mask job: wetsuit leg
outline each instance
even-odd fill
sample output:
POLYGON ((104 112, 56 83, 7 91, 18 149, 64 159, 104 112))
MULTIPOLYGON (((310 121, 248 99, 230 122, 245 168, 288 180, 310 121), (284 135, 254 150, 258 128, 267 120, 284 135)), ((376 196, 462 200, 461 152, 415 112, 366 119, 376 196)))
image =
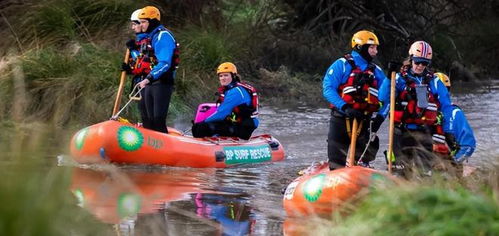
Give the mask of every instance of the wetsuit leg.
POLYGON ((394 152, 396 159, 396 163, 401 164, 405 166, 404 171, 405 172, 411 171, 412 167, 417 167, 419 169, 427 170, 431 167, 433 158, 432 147, 432 138, 430 133, 425 131, 415 130, 408 130, 404 128, 396 127, 394 133, 394 152))
POLYGON ((139 104, 139 108, 143 125, 143 127, 147 129, 151 129, 153 128, 152 117, 152 110, 148 110, 149 107, 152 107, 152 105, 148 105, 148 103, 151 103, 152 99, 151 94, 149 88, 149 86, 147 86, 141 90, 141 94, 142 98, 139 104))
POLYGON ((346 157, 348 149, 350 143, 350 139, 347 133, 346 126, 345 118, 338 115, 336 111, 332 111, 329 128, 328 137, 328 158, 330 169, 336 169, 340 168, 345 167, 346 163, 346 157))
POLYGON ((193 136, 198 138, 203 137, 210 137, 216 134, 222 136, 233 136, 233 131, 232 133, 228 122, 222 121, 218 121, 220 122, 202 122, 194 124, 192 130, 193 136))
POLYGON ((173 92, 173 86, 168 84, 160 83, 157 83, 149 85, 151 101, 146 103, 148 114, 152 116, 152 129, 159 132, 168 133, 166 125, 166 120, 170 102, 171 96, 173 92), (150 114, 149 111, 151 110, 153 111, 150 114))
POLYGON ((242 124, 234 127, 235 131, 234 135, 242 139, 248 140, 251 136, 254 130, 256 129, 253 119, 250 118, 248 119, 243 120, 242 124))
POLYGON ((410 133, 413 137, 415 141, 415 145, 413 153, 414 153, 414 160, 418 168, 423 170, 423 171, 427 172, 432 169, 433 164, 436 160, 436 156, 433 152, 433 143, 431 133, 427 130, 418 130, 416 131, 411 131, 410 133))

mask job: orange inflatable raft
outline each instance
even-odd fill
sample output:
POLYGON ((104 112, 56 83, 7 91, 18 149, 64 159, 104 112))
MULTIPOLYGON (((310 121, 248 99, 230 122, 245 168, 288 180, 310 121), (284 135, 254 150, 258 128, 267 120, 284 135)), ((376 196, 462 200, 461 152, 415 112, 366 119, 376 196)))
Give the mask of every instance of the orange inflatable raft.
POLYGON ((216 137, 210 138, 193 138, 171 128, 168 134, 161 133, 113 120, 110 120, 90 126, 79 131, 74 135, 70 144, 70 148, 73 159, 79 163, 88 164, 108 162, 130 164, 146 164, 201 168, 206 167, 222 168, 242 164, 279 161, 285 158, 283 147, 278 140, 269 135, 254 136, 248 140, 243 140, 235 138, 216 137))
POLYGON ((356 166, 329 171, 327 163, 323 163, 314 170, 299 177, 287 186, 283 200, 283 205, 288 216, 324 215, 329 214, 338 209, 341 205, 350 200, 354 200, 360 191, 371 186, 377 182, 391 182, 395 179, 389 174, 372 169, 356 166))

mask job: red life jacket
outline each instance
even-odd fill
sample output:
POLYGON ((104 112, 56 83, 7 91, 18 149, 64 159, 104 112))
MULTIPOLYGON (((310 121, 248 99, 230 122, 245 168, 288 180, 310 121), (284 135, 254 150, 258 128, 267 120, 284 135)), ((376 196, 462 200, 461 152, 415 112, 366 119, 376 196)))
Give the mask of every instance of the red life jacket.
POLYGON ((433 153, 434 152, 444 156, 449 156, 451 152, 451 151, 447 143, 446 139, 441 122, 440 122, 442 118, 440 113, 440 121, 436 123, 435 124, 432 128, 433 153))
POLYGON ((430 89, 429 83, 434 77, 432 72, 428 72, 424 77, 422 83, 427 85, 427 93, 428 107, 424 108, 417 107, 416 82, 408 78, 407 69, 404 69, 401 73, 401 77, 405 80, 406 84, 405 90, 399 93, 399 94, 396 98, 394 119, 396 123, 423 125, 427 125, 432 126, 437 122, 437 118, 438 112, 440 105, 438 100, 433 94, 430 89))
POLYGON ((371 113, 378 111, 380 106, 378 96, 378 83, 375 77, 374 73, 375 69, 375 65, 371 63, 367 66, 366 70, 362 71, 355 63, 353 58, 350 54, 346 54, 344 57, 348 62, 351 65, 352 69, 346 83, 339 85, 338 92, 342 98, 347 104, 351 104, 354 109, 371 113))
MULTIPOLYGON (((135 60, 131 59, 130 65, 132 69, 132 74, 137 75, 145 76, 151 72, 153 66, 153 62, 151 61, 152 47, 148 47, 149 44, 150 46, 150 41, 147 37, 139 41, 135 41, 139 52, 139 55, 135 60)), ((152 59, 156 59, 153 56, 152 59)))
POLYGON ((217 103, 223 103, 225 96, 225 94, 228 90, 238 86, 244 88, 249 94, 251 98, 251 105, 242 104, 235 107, 232 112, 226 119, 232 122, 237 123, 241 123, 244 119, 251 118, 257 118, 259 113, 258 108, 259 110, 259 102, 257 90, 252 86, 246 83, 237 82, 226 86, 222 86, 218 88, 218 96, 217 103))

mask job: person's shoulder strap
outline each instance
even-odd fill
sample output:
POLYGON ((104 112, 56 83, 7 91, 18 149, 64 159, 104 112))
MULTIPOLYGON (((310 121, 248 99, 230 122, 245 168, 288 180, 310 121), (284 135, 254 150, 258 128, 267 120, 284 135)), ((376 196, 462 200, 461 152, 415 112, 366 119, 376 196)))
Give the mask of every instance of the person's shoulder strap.
POLYGON ((347 62, 351 65, 352 69, 352 70, 356 68, 357 67, 354 60, 352 55, 350 54, 345 54, 343 57, 345 58, 347 62))

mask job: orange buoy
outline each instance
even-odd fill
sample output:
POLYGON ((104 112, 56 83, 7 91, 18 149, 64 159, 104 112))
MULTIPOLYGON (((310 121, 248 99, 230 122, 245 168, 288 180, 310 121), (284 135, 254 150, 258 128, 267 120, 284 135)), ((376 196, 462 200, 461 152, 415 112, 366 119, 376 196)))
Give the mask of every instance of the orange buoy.
POLYGON ((169 128, 170 132, 166 134, 116 121, 110 120, 90 126, 79 131, 74 135, 70 144, 70 148, 73 159, 79 163, 88 164, 109 162, 131 164, 147 164, 186 167, 211 167, 222 168, 235 165, 244 164, 279 161, 285 158, 283 147, 278 140, 269 135, 254 136, 248 140, 243 140, 236 138, 219 137, 207 138, 193 138, 173 129, 169 128))
POLYGON ((329 214, 338 209, 344 203, 354 199, 360 191, 373 185, 374 183, 387 180, 393 180, 393 177, 387 173, 367 168, 356 166, 329 171, 328 165, 323 165, 314 172, 299 177, 287 186, 283 200, 283 205, 288 216, 324 215, 329 214))

